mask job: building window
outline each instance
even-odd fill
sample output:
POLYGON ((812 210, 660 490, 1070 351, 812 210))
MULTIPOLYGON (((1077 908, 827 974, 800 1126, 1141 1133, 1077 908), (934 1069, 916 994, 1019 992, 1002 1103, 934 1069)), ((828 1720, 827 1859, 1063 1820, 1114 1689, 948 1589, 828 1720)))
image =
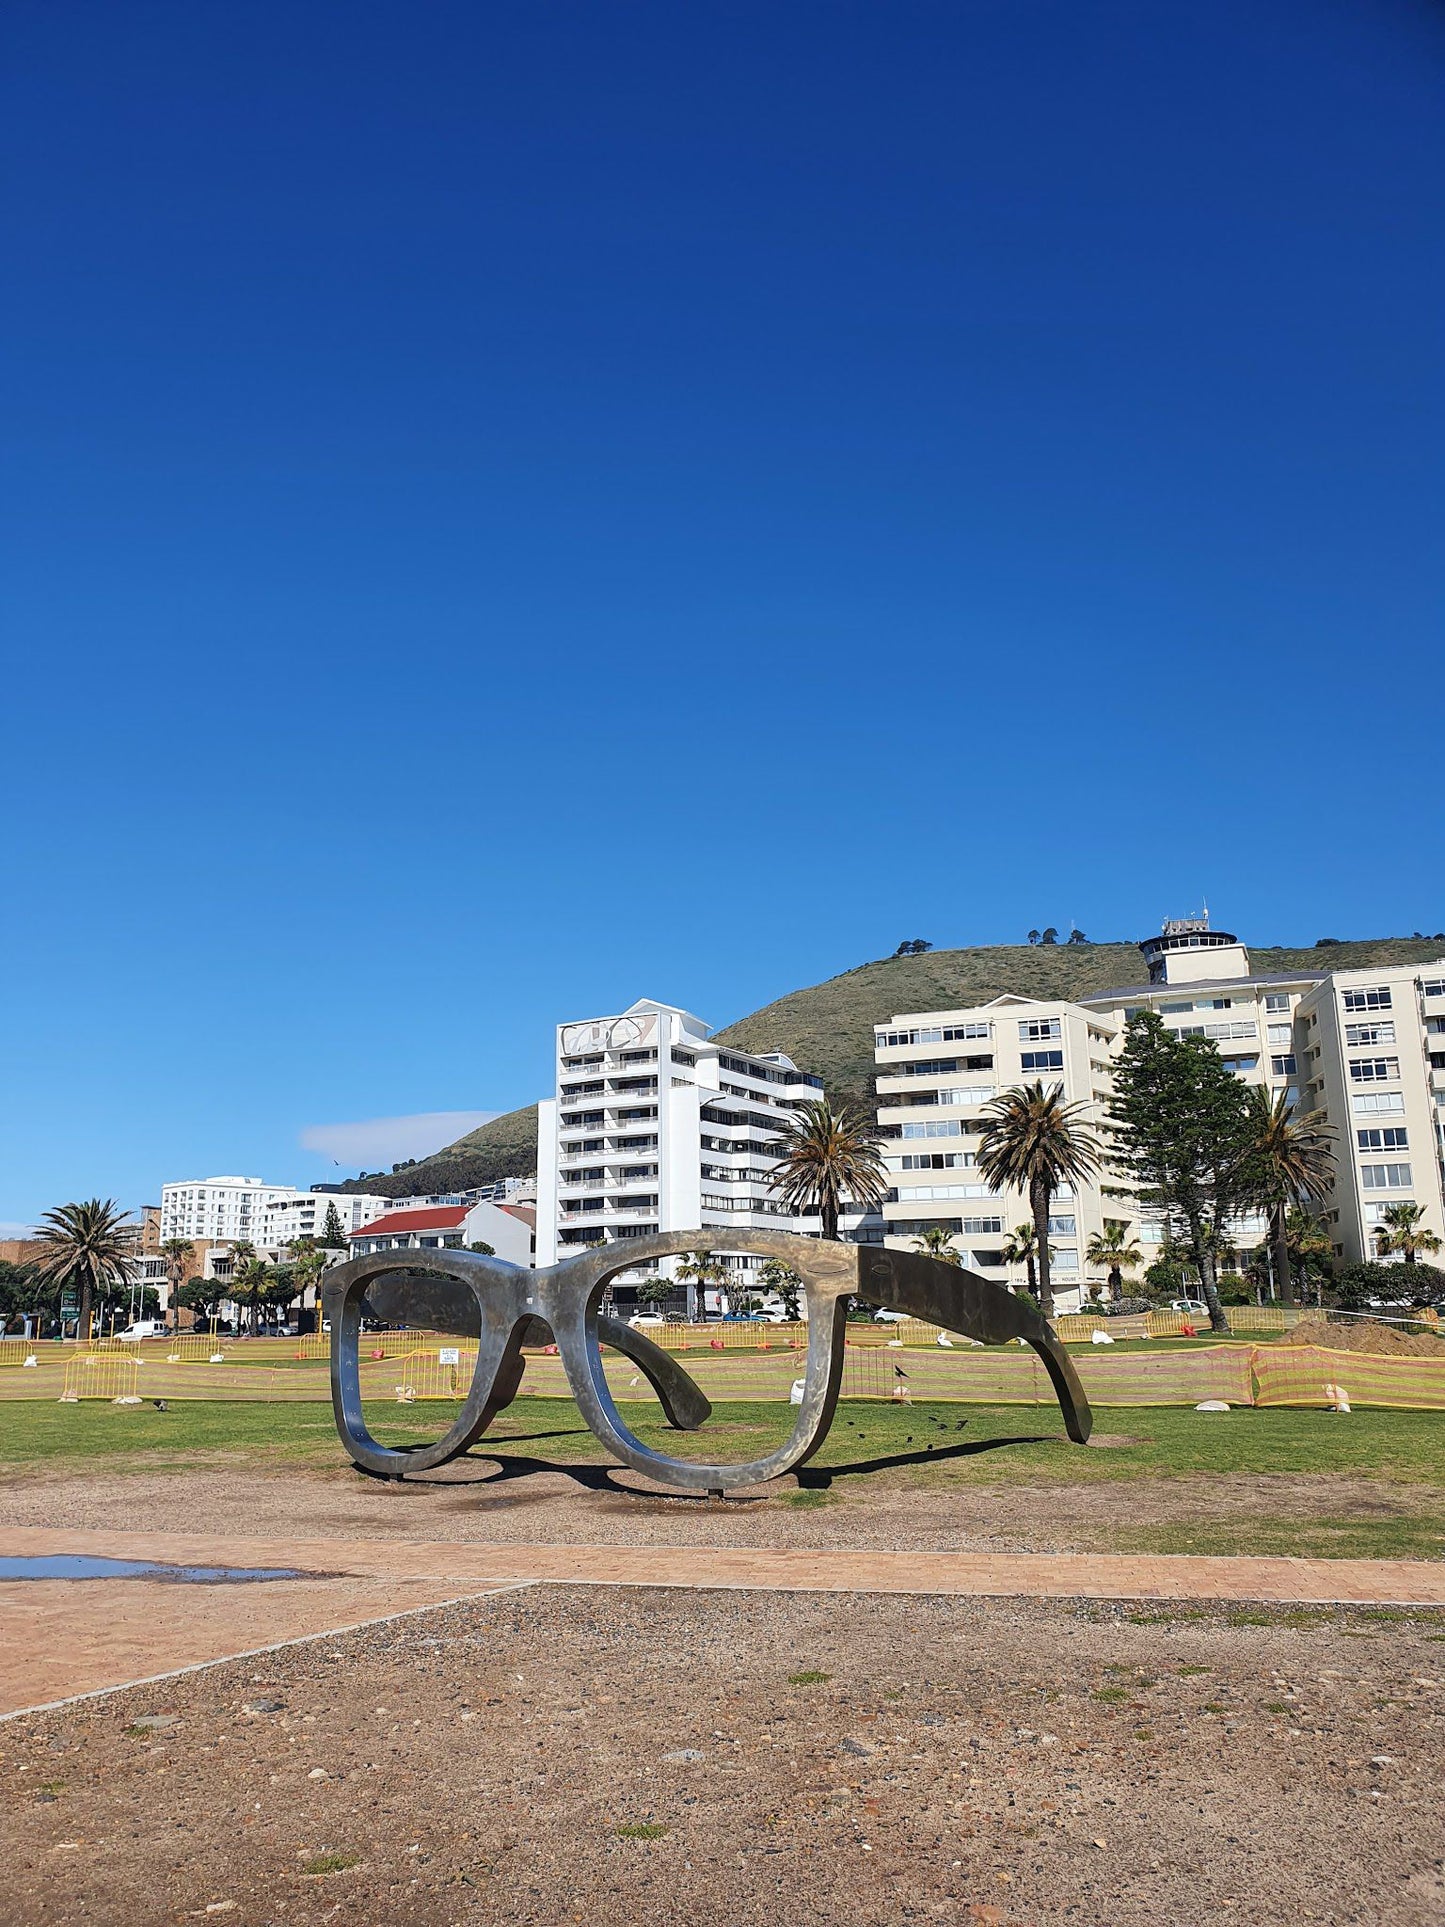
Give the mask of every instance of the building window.
POLYGON ((902 1139, 913 1139, 955 1137, 960 1136, 962 1127, 956 1120, 946 1122, 904 1123, 901 1128, 902 1139))
POLYGON ((1395 1200, 1390 1202, 1382 1201, 1365 1202, 1363 1209, 1364 1222, 1369 1225, 1378 1225, 1386 1221, 1386 1214, 1395 1209, 1397 1204, 1410 1200, 1395 1200))
POLYGON ((1405 1111, 1403 1094, 1392 1092, 1373 1092, 1363 1091, 1352 1093, 1351 1101, 1353 1110, 1360 1114, 1401 1114, 1405 1111))
POLYGON ((1251 1073, 1257 1069, 1259 1061, 1257 1054, 1252 1056, 1224 1057, 1222 1060, 1226 1069, 1238 1076, 1251 1073))
POLYGON ((1273 1076, 1294 1076, 1297 1070, 1296 1059, 1293 1054, 1278 1054, 1271 1057, 1271 1071, 1273 1076))
POLYGON ((1392 1009, 1392 995, 1389 987, 1370 987, 1343 991, 1342 996, 1343 1009, 1347 1012, 1367 1012, 1392 1009))
POLYGON ((1359 1060, 1351 1063, 1349 1068, 1352 1081, 1359 1083, 1398 1081, 1399 1077, 1399 1061, 1397 1057, 1379 1057, 1359 1060))
POLYGON ((1397 1190, 1410 1188, 1412 1183, 1411 1166, 1407 1163, 1390 1163, 1386 1164, 1366 1164, 1361 1167, 1362 1188, 1369 1190, 1397 1190))
POLYGON ((1048 1233, 1049 1237, 1072 1238, 1077 1235, 1076 1219, 1073 1214, 1050 1216, 1048 1223, 1048 1233))
POLYGON ((1063 1054, 1061 1050, 1043 1050, 1041 1051, 1024 1051, 1021 1055, 1021 1068, 1025 1071, 1063 1070, 1063 1054))
POLYGON ((1045 1019, 1020 1020, 1018 1028, 1020 1040, 1024 1042, 1043 1041, 1061 1037, 1061 1020, 1057 1017, 1045 1019))
POLYGON ((1270 993, 1265 996, 1265 1010, 1270 1013, 1288 1011, 1290 1007, 1288 994, 1270 993))
POLYGON ((1288 1023, 1273 1023, 1268 1025, 1268 1042, 1272 1045, 1288 1045, 1292 1039, 1292 1025, 1288 1023))
POLYGON ((1357 1145, 1360 1150, 1366 1152, 1401 1151, 1408 1149, 1408 1132, 1404 1126, 1357 1129, 1357 1145))
POLYGON ((1445 997, 1445 979, 1438 980, 1426 980, 1421 982, 1421 995, 1426 998, 1434 998, 1445 997))
POLYGON ((1392 1019, 1378 1022, 1346 1025, 1346 1046, 1353 1048, 1392 1045, 1396 1042, 1395 1026, 1392 1019))

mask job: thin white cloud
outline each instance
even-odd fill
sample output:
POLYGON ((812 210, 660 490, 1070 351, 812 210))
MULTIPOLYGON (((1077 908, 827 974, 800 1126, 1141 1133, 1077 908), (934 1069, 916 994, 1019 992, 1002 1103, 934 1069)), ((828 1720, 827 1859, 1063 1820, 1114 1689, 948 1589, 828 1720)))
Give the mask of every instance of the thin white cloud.
POLYGON ((299 1134, 301 1147, 328 1157, 343 1168, 381 1169, 408 1158, 424 1158, 500 1114, 492 1111, 458 1111, 420 1114, 308 1126, 299 1134))
POLYGON ((8 1221, 0 1221, 0 1241, 26 1240, 34 1238, 36 1234, 34 1227, 23 1223, 8 1221))

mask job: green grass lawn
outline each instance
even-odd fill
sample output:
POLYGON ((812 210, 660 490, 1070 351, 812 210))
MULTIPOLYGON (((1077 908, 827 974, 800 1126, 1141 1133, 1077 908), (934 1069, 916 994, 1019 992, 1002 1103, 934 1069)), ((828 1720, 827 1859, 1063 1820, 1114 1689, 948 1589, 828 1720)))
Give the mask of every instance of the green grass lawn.
MULTIPOLYGON (((1241 1409, 1204 1415, 1187 1408, 1095 1408, 1095 1436, 1128 1439, 1126 1446, 1084 1449, 1067 1442, 1053 1407, 845 1401, 824 1448, 803 1476, 831 1471, 873 1484, 918 1476, 975 1482, 1025 1478, 1052 1483, 1123 1483, 1142 1478, 1229 1474, 1346 1474, 1445 1489, 1445 1414, 1360 1410, 1347 1417, 1315 1411, 1241 1409)), ((328 1407, 319 1404, 277 1405, 172 1402, 168 1410, 86 1403, 68 1406, 28 1401, 0 1405, 0 1463, 16 1466, 47 1461, 133 1458, 139 1471, 232 1456, 326 1466, 344 1463, 328 1407)), ((562 1464, 609 1461, 567 1400, 523 1397, 487 1436, 487 1456, 533 1458, 562 1464)), ((656 1407, 623 1408, 646 1442, 700 1457, 699 1445, 711 1435, 728 1458, 739 1462, 776 1442, 781 1414, 775 1404, 721 1403, 702 1434, 678 1435, 646 1415, 656 1407)), ((451 1408, 439 1405, 398 1409, 377 1424, 387 1444, 429 1436, 451 1408)))

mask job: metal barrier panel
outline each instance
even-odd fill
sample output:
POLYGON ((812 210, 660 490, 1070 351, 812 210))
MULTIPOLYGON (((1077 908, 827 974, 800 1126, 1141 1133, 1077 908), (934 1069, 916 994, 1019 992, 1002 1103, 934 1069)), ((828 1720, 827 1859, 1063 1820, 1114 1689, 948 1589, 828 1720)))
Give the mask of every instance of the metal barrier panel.
POLYGON ((1359 1353, 1304 1346, 1274 1346, 1255 1349, 1256 1402, 1262 1407, 1283 1406, 1332 1407, 1341 1389, 1350 1405, 1419 1410, 1445 1410, 1445 1360, 1359 1353))
POLYGON ((166 1364, 183 1364, 214 1363, 218 1357, 226 1358, 225 1341, 209 1335, 184 1334, 168 1341, 160 1357, 166 1364))
POLYGON ((131 1400, 137 1398, 138 1363, 134 1358, 99 1352, 82 1352, 67 1362, 61 1398, 62 1402, 76 1402, 82 1399, 131 1400))
POLYGON ((1290 1329, 1298 1322, 1303 1313, 1297 1307, 1272 1304, 1226 1307, 1226 1316, 1231 1332, 1240 1334, 1277 1333, 1290 1329))
POLYGON ((363 1400, 392 1398, 403 1404, 433 1400, 462 1401, 470 1387, 478 1354, 477 1346, 434 1344, 413 1350, 397 1362, 369 1362, 360 1374, 363 1400))
POLYGON ((40 1357, 41 1341, 22 1339, 7 1338, 0 1341, 0 1367, 25 1367, 27 1359, 40 1357))

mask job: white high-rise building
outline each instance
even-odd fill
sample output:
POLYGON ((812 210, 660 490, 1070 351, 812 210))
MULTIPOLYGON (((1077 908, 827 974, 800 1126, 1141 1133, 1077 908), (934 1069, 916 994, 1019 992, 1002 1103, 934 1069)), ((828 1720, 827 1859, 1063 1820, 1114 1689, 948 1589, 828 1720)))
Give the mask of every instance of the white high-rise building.
POLYGON ((345 1232, 350 1233, 391 1207, 391 1200, 359 1194, 302 1191, 294 1187, 268 1184, 256 1177, 220 1176, 201 1180, 168 1182, 162 1186, 159 1231, 161 1241, 174 1237, 199 1242, 251 1242, 258 1250, 286 1247, 303 1235, 319 1238, 326 1224, 328 1205, 335 1203, 345 1232))
MULTIPOLYGON (((537 1263, 542 1266, 588 1245, 626 1241, 660 1231, 704 1229, 711 1248, 737 1274, 755 1267, 752 1257, 728 1253, 728 1229, 775 1229, 816 1235, 818 1219, 792 1216, 767 1184, 795 1105, 823 1095, 821 1079, 800 1070, 782 1053, 750 1054, 711 1041, 707 1025, 683 1009, 643 999, 619 1015, 562 1024, 556 1032, 556 1098, 539 1105, 537 1263)), ((843 1235, 866 1238, 871 1231, 859 1213, 844 1219, 843 1235)))
MULTIPOLYGON (((1334 1138, 1338 1182, 1322 1209, 1340 1262, 1375 1257, 1374 1232, 1390 1204, 1407 1200, 1421 1205, 1427 1227, 1445 1239, 1442 1119, 1445 1115, 1445 960, 1426 965, 1254 977, 1244 944, 1200 919, 1166 923, 1161 936, 1140 944, 1149 980, 1060 1003, 1005 996, 979 1008, 904 1014, 875 1029, 880 1117, 893 1191, 884 1209, 889 1242, 906 1245, 929 1225, 944 1224, 975 1269, 1001 1276, 1001 1237, 1029 1215, 1021 1196, 999 1197, 977 1179, 975 1164, 983 1108, 997 1092, 1040 1078, 1086 1106, 1080 1120, 1102 1135, 1112 1088, 1112 1062, 1133 1012, 1151 1008, 1171 1031, 1206 1037, 1239 1079, 1286 1095, 1303 1109, 1323 1109, 1334 1138)), ((1104 1270, 1087 1262, 1087 1239, 1111 1219, 1125 1224, 1151 1263, 1164 1241, 1164 1228, 1106 1172, 1056 1201, 1051 1233, 1056 1299, 1065 1310, 1103 1282, 1104 1270)), ((1231 1227, 1243 1248, 1264 1240, 1265 1221, 1249 1216, 1231 1227)))

